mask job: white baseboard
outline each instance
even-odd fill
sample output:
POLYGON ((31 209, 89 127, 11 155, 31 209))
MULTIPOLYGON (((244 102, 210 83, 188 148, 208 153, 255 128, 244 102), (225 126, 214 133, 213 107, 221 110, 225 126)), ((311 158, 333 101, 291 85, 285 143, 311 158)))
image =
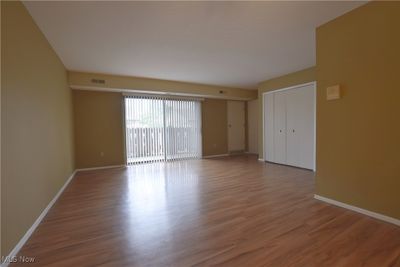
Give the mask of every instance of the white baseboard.
POLYGON ((2 267, 6 267, 10 264, 9 259, 11 259, 17 255, 20 250, 36 229, 51 208, 60 196, 71 181, 74 177, 77 171, 75 170, 66 181, 64 184, 53 198, 38 217, 32 225, 16 245, 6 258, 9 260, 5 262, 0 265, 2 267))
POLYGON ((217 154, 219 155, 214 155, 204 156, 201 158, 205 159, 212 158, 221 157, 225 157, 231 155, 229 154, 217 154))
POLYGON ((106 169, 115 168, 126 167, 126 165, 112 165, 108 166, 94 167, 88 168, 84 168, 76 169, 76 172, 85 171, 97 170, 106 169))
POLYGON ((9 260, 0 264, 0 267, 6 267, 10 264, 9 259, 11 259, 17 255, 20 250, 36 229, 51 208, 71 181, 73 179, 77 172, 82 171, 96 170, 113 168, 124 167, 127 165, 111 165, 113 166, 108 166, 89 168, 77 169, 73 171, 73 172, 64 184, 53 198, 31 226, 24 235, 5 259, 9 260))
POLYGON ((374 212, 354 206, 341 202, 331 199, 315 194, 314 197, 316 199, 337 206, 357 212, 366 215, 386 222, 391 223, 395 225, 400 226, 400 220, 395 218, 390 217, 385 215, 374 212))
POLYGON ((263 158, 259 158, 258 161, 260 161, 264 162, 265 160, 263 158))

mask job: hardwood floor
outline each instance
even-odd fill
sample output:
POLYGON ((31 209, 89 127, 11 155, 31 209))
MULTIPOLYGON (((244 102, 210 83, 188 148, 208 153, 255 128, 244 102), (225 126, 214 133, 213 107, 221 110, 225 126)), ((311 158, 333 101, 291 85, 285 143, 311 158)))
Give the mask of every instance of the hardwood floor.
POLYGON ((312 171, 259 162, 252 156, 236 156, 222 158, 139 165, 126 168, 81 172, 75 178, 21 251, 20 255, 35 257, 35 262, 26 266, 205 266, 319 266, 369 266, 373 267, 400 266, 400 227, 318 201, 314 199, 314 180, 312 171))

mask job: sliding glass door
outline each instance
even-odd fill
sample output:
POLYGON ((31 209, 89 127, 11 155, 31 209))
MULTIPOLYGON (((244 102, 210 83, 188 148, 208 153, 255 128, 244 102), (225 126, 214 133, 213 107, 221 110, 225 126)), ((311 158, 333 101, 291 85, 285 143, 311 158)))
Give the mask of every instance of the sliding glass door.
POLYGON ((125 96, 125 119, 127 164, 132 164, 157 161, 175 160, 201 157, 201 105, 198 100, 184 99, 173 99, 158 97, 136 96, 125 96))

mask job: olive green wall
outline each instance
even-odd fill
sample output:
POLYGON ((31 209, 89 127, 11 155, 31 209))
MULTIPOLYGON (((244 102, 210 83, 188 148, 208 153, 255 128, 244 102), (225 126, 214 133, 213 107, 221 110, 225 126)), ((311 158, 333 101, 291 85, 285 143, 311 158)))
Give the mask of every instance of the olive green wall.
POLYGON ((317 48, 317 159, 316 190, 317 194, 362 208, 400 219, 400 91, 399 86, 400 64, 400 2, 390 2, 372 1, 318 28, 316 32, 317 48), (340 100, 326 101, 326 87, 340 83, 344 95, 340 100))
MULTIPOLYGON (((125 164, 124 152, 123 117, 123 96, 121 93, 77 90, 73 90, 74 123, 75 149, 76 168, 87 168, 104 166, 125 164)), ((215 155, 228 153, 227 136, 227 100, 215 99, 205 99, 202 103, 202 142, 203 156, 215 155)))
MULTIPOLYGON (((203 156, 219 155, 228 153, 227 126, 227 99, 243 101, 257 99, 257 91, 253 90, 207 85, 173 81, 93 73, 86 73, 70 71, 67 75, 71 88, 83 90, 74 90, 75 148, 76 168, 85 168, 124 164, 124 150, 122 122, 122 92, 130 91, 147 93, 168 93, 184 95, 196 95, 206 99, 202 102, 202 142, 203 156), (92 79, 105 80, 104 84, 93 83, 92 79), (113 127, 107 127, 107 121, 113 121, 113 127)), ((245 141, 247 150, 247 131, 245 141)))
POLYGON ((75 149, 75 162, 76 168, 80 168, 97 167, 115 165, 121 165, 125 164, 124 153, 123 130, 123 99, 121 93, 88 91, 78 90, 73 90, 74 123, 75 149))
POLYGON ((248 146, 248 152, 254 154, 258 154, 258 132, 259 128, 258 121, 258 112, 259 114, 258 105, 258 100, 247 101, 247 118, 248 146))
POLYGON ((259 147, 258 151, 259 155, 259 158, 263 158, 264 153, 263 136, 263 104, 262 106, 263 98, 263 93, 265 92, 272 91, 309 82, 316 81, 316 74, 315 67, 310 68, 306 69, 292 73, 272 79, 263 82, 259 84, 258 91, 258 108, 259 112, 258 123, 258 141, 259 147))
POLYGON ((73 172, 74 166, 73 154, 72 109, 71 92, 67 83, 67 74, 63 65, 21 2, 1 1, 1 78, 1 122, 2 126, 1 139, 2 146, 1 153, 1 175, 2 189, 1 224, 2 248, 1 255, 6 256, 31 226, 37 218, 73 172))

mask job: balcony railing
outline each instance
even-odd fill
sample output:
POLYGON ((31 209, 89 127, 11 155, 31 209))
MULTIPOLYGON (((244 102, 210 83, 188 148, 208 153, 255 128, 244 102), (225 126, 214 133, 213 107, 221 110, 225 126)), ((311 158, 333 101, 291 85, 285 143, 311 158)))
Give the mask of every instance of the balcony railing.
POLYGON ((200 151, 196 148, 201 144, 194 142, 188 142, 195 139, 192 136, 196 134, 195 129, 190 127, 166 127, 164 132, 164 127, 135 127, 135 128, 126 128, 126 142, 130 144, 127 148, 127 157, 128 163, 133 163, 146 162, 158 160, 171 160, 197 157, 196 151, 200 151), (166 134, 166 138, 164 138, 164 134, 166 134))

